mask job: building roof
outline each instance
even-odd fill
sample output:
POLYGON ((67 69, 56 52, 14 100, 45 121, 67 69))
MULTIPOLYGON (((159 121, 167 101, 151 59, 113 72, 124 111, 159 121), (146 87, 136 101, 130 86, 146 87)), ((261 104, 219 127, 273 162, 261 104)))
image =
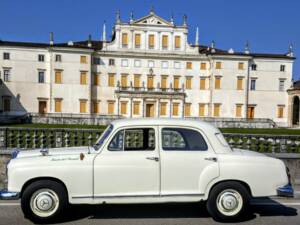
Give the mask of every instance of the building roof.
MULTIPOLYGON (((50 43, 27 42, 5 41, 0 40, 0 46, 22 47, 43 48, 57 47, 66 48, 90 49, 97 51, 103 50, 102 49, 103 45, 103 41, 92 40, 90 41, 88 40, 71 42, 59 43, 55 43, 52 45, 48 44, 50 43), (88 45, 89 41, 91 44, 90 48, 88 45)), ((200 55, 201 54, 212 55, 216 55, 216 56, 220 55, 237 56, 250 56, 256 58, 267 58, 290 59, 295 59, 295 57, 292 57, 287 54, 282 54, 260 53, 249 53, 249 54, 242 52, 236 52, 230 53, 229 51, 216 48, 212 48, 208 46, 202 45, 192 45, 192 47, 198 47, 200 55)))

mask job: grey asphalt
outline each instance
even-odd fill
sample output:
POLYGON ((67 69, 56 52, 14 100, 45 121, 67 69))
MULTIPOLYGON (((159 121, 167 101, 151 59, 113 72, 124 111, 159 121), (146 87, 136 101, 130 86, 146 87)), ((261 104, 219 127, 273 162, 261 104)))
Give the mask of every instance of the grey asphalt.
MULTIPOLYGON (((60 218, 57 224, 83 224, 87 225, 91 224, 116 225, 192 225, 221 224, 213 220, 208 214, 204 204, 158 204, 156 205, 110 205, 88 206, 74 206, 67 212, 63 218, 60 218)), ((258 199, 252 202, 252 212, 248 218, 246 218, 235 224, 268 225, 300 225, 300 199, 258 199)), ((0 201, 0 225, 23 225, 32 224, 29 220, 25 219, 20 208, 19 202, 15 201, 0 201)))

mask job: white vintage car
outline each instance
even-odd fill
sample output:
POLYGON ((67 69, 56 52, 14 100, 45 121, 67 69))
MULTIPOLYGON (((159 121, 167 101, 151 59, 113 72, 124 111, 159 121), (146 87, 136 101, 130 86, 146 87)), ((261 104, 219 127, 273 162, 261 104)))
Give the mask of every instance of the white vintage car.
POLYGON ((207 123, 194 120, 172 119, 128 119, 116 121, 110 124, 93 147, 74 147, 44 150, 21 151, 14 153, 12 159, 7 166, 8 174, 8 189, 1 192, 1 199, 21 198, 21 207, 26 217, 32 220, 42 222, 55 218, 70 204, 137 203, 194 202, 205 201, 210 214, 217 220, 232 220, 244 215, 251 197, 273 196, 277 195, 292 196, 293 190, 290 184, 288 171, 282 161, 254 152, 230 148, 220 131, 207 123))

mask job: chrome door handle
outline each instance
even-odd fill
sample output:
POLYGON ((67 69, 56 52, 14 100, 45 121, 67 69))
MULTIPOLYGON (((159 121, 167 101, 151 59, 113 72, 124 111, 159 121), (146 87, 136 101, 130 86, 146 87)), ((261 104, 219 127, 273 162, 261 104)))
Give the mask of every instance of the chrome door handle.
POLYGON ((159 158, 157 157, 146 157, 146 159, 151 160, 153 160, 157 162, 159 161, 159 158))
POLYGON ((206 160, 216 162, 217 162, 217 158, 215 157, 208 157, 204 159, 206 160))

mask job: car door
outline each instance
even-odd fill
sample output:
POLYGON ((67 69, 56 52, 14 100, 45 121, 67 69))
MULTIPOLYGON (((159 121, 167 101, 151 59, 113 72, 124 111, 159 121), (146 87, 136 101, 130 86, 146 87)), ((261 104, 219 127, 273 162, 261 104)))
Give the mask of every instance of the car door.
POLYGON ((131 127, 121 128, 112 134, 110 139, 108 139, 100 154, 98 154, 94 161, 94 198, 105 197, 144 197, 148 196, 159 195, 160 169, 157 142, 158 138, 157 135, 158 127, 154 126, 149 126, 147 127, 131 127))
POLYGON ((184 195, 200 195, 204 194, 205 188, 208 183, 219 176, 219 165, 217 160, 217 156, 213 150, 207 138, 201 130, 189 127, 184 127, 168 126, 159 128, 160 138, 161 179, 161 195, 164 196, 173 195, 177 196, 184 195))

